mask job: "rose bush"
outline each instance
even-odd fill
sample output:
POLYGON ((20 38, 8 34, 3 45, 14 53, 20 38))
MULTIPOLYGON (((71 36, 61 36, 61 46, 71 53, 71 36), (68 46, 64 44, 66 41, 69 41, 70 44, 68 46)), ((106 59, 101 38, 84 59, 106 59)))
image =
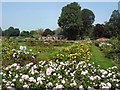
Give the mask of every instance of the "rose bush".
POLYGON ((32 49, 27 49, 27 47, 25 46, 20 46, 18 50, 14 49, 12 49, 11 55, 11 59, 15 61, 13 62, 20 62, 24 60, 35 60, 38 54, 38 51, 37 53, 33 52, 32 53, 32 49))
POLYGON ((84 61, 76 62, 75 60, 71 62, 69 60, 65 62, 59 61, 55 62, 51 61, 40 61, 40 62, 36 64, 30 63, 25 65, 27 66, 20 66, 20 64, 15 63, 4 68, 2 68, 3 70, 1 73, 2 77, 3 75, 2 84, 2 88, 10 88, 23 89, 28 88, 26 89, 45 88, 51 89, 54 88, 67 88, 65 89, 72 88, 82 88, 86 89, 90 88, 99 89, 105 89, 105 88, 114 90, 115 89, 120 89, 120 74, 117 70, 117 68, 116 66, 106 69, 100 69, 99 66, 97 67, 94 66, 94 62, 93 64, 87 63, 84 61))
POLYGON ((116 64, 118 67, 120 72, 120 41, 116 38, 110 38, 112 39, 108 42, 96 42, 96 44, 105 55, 108 59, 109 58, 113 59, 113 60, 116 64))

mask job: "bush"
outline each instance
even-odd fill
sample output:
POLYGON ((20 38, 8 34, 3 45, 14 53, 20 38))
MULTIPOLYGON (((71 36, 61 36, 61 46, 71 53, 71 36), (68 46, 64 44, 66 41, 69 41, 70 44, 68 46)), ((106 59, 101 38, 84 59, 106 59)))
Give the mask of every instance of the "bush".
POLYGON ((13 49, 12 50, 11 55, 11 59, 15 61, 14 62, 20 63, 20 65, 23 61, 28 60, 28 61, 35 60, 37 56, 37 53, 33 53, 32 50, 32 49, 27 50, 27 47, 25 46, 20 46, 20 49, 19 50, 13 49))
POLYGON ((41 61, 36 64, 30 63, 29 63, 22 67, 18 64, 15 63, 6 67, 2 68, 2 72, 1 73, 3 77, 2 80, 2 88, 8 89, 13 88, 21 88, 21 90, 25 89, 26 90, 32 90, 36 88, 39 89, 45 88, 48 89, 65 89, 73 88, 76 89, 80 89, 84 88, 86 90, 89 88, 102 89, 106 88, 111 90, 120 89, 119 84, 120 75, 118 71, 117 72, 117 67, 115 66, 108 69, 100 69, 99 67, 95 67, 94 64, 86 63, 85 61, 77 62, 77 63, 73 61, 71 63, 70 60, 69 60, 65 62, 54 62, 50 60, 51 61, 41 61))
POLYGON ((80 61, 89 61, 91 57, 90 46, 90 44, 75 44, 71 46, 65 48, 61 51, 55 56, 54 55, 55 60, 62 61, 66 61, 67 60, 79 62, 80 61))
MULTIPOLYGON (((120 42, 116 37, 112 37, 109 42, 101 42, 97 43, 97 44, 101 51, 103 51, 103 52, 107 58, 110 58, 114 60, 118 67, 120 67, 120 42)), ((119 69, 120 71, 120 68, 119 69)))

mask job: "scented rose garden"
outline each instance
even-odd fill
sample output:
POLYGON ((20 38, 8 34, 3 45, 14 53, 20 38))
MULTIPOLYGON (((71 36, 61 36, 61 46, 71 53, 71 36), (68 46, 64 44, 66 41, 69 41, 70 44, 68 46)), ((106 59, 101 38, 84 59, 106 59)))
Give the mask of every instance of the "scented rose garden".
POLYGON ((3 19, 4 23, 6 21, 2 27, 0 27, 0 59, 1 57, 0 63, 1 67, 0 72, 0 90, 45 90, 43 89, 50 90, 120 90, 120 12, 119 8, 115 10, 117 8, 112 7, 112 3, 109 5, 101 3, 97 4, 98 3, 91 4, 94 11, 90 10, 85 7, 81 7, 81 2, 63 2, 61 3, 58 10, 57 6, 57 2, 35 3, 26 3, 20 2, 22 3, 18 3, 12 4, 4 3, 2 6, 3 15, 5 15, 3 19), (102 20, 104 16, 109 18, 103 21, 105 23, 98 23, 97 19, 102 20), (98 10, 95 6, 105 6, 105 9, 98 10), (109 11, 109 9, 114 11, 110 11, 112 16, 106 16, 109 11), (58 24, 58 28, 54 29, 49 29, 57 26, 55 25, 58 24), (61 11, 60 15, 56 17, 56 13, 58 14, 59 11, 61 11), (10 19, 5 16, 13 16, 10 19), (106 8, 106 6, 111 6, 112 8, 106 8), (104 14, 104 10, 107 10, 108 12, 104 14), (63 7, 64 4, 69 3, 63 7), (99 14, 101 16, 95 16, 99 14), (48 6, 49 9, 45 8, 48 6), (28 7, 31 6, 32 9, 28 7), (42 28, 36 29, 38 27, 42 28), (34 5, 33 8, 31 5, 34 5), (8 29, 4 28, 8 27, 8 29), (13 9, 18 8, 15 10, 13 9), (12 22, 17 21, 14 23, 12 22))
MULTIPOLYGON (((66 40, 51 40, 47 41, 39 40, 35 40, 23 42, 22 40, 18 39, 8 39, 4 38, 2 42, 2 70, 0 74, 2 77, 2 89, 15 90, 34 90, 38 89, 38 90, 42 89, 63 90, 71 90, 77 89, 81 90, 92 89, 90 90, 97 89, 104 90, 108 89, 113 90, 119 90, 120 88, 120 75, 119 64, 117 64, 115 60, 109 61, 100 62, 94 59, 100 57, 95 57, 95 54, 94 54, 92 49, 95 47, 96 48, 101 52, 106 55, 105 53, 106 48, 111 48, 112 50, 112 43, 108 42, 96 42, 89 40, 68 41, 66 40), (105 68, 103 64, 101 63, 104 63, 106 67, 105 68), (112 62, 110 63, 105 63, 107 62, 112 62)), ((107 59, 110 60, 112 59, 107 59)))

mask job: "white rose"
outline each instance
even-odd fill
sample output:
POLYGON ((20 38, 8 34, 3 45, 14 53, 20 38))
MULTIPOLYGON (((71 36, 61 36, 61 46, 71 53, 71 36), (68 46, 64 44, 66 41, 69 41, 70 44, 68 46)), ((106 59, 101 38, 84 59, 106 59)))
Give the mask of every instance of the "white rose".
POLYGON ((23 85, 23 88, 29 88, 29 86, 27 85, 23 85))
POLYGON ((112 85, 111 84, 111 83, 108 82, 107 85, 110 89, 112 85))
POLYGON ((65 82, 65 80, 60 81, 64 84, 65 82))
POLYGON ((52 75, 50 74, 54 71, 53 70, 50 66, 48 69, 47 67, 46 74, 47 75, 52 75))

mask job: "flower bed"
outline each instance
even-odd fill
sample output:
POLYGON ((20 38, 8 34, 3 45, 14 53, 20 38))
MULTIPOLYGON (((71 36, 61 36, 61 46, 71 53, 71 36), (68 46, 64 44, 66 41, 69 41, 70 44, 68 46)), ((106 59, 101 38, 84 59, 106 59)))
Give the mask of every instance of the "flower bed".
POLYGON ((78 63, 75 61, 69 62, 71 61, 62 62, 44 61, 40 61, 40 62, 36 64, 30 63, 23 67, 19 66, 21 65, 15 63, 5 68, 3 68, 3 72, 1 73, 3 77, 2 82, 2 88, 10 88, 25 89, 29 90, 28 89, 43 88, 55 89, 56 88, 82 88, 86 89, 89 88, 100 89, 111 88, 112 90, 118 88, 116 89, 120 89, 120 83, 119 85, 120 79, 120 74, 117 70, 117 67, 115 66, 105 70, 106 69, 100 69, 98 65, 98 67, 94 67, 94 62, 93 64, 87 63, 84 61, 82 61, 78 63))
POLYGON ((116 38, 111 38, 113 39, 109 40, 109 42, 98 42, 94 43, 97 44, 95 45, 99 47, 101 51, 105 54, 105 57, 112 59, 113 59, 113 60, 116 64, 118 67, 120 72, 120 41, 116 38))
MULTIPOLYGON (((11 64, 6 67, 2 67, 2 71, 0 74, 1 76, 2 74, 2 88, 5 89, 14 89, 21 90, 46 89, 54 89, 52 90, 61 89, 59 90, 66 89, 72 89, 70 88, 77 89, 82 89, 82 88, 86 89, 90 88, 99 89, 107 89, 105 88, 112 89, 120 89, 120 72, 119 74, 118 69, 116 66, 108 68, 109 69, 101 69, 99 65, 97 66, 93 64, 95 63, 90 64, 89 62, 91 58, 91 44, 89 43, 83 43, 85 44, 77 43, 73 43, 72 45, 62 49, 58 54, 56 54, 52 60, 48 60, 40 61, 36 63, 30 63, 22 65, 21 63, 15 63, 11 64)), ((28 51, 26 46, 20 46, 20 48, 19 50, 11 48, 12 52, 10 52, 11 57, 16 60, 20 61, 23 59, 34 59, 33 56, 35 57, 31 49, 28 49, 28 51)), ((39 54, 38 52, 35 54, 39 54)))
POLYGON ((66 60, 74 61, 74 60, 78 62, 81 61, 89 61, 91 57, 90 46, 90 44, 74 44, 70 46, 65 48, 61 51, 54 57, 56 59, 54 60, 63 61, 68 61, 66 60))

